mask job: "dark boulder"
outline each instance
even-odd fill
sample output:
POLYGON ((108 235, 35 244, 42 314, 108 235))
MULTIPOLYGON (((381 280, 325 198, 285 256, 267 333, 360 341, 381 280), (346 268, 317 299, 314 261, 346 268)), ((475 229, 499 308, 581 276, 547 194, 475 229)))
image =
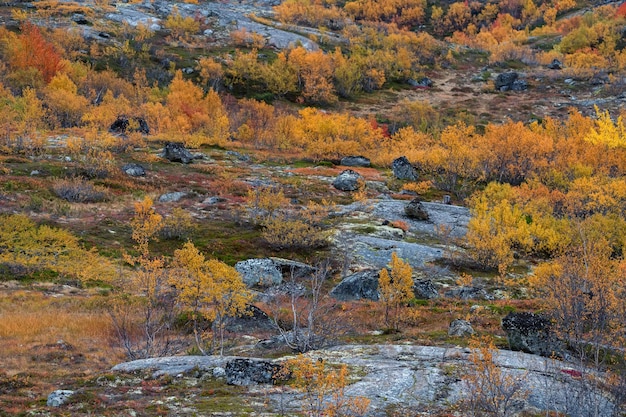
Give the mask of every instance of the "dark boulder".
POLYGON ((562 62, 556 58, 552 60, 552 61, 547 67, 548 69, 557 70, 561 70, 563 67, 562 62))
POLYGON ((181 143, 169 142, 165 146, 160 156, 172 162, 179 162, 185 164, 191 163, 194 157, 181 143))
POLYGON ((551 329, 551 324, 549 318, 543 315, 530 312, 524 312, 516 313, 512 312, 502 319, 502 327, 506 333, 511 350, 517 350, 548 357, 555 355, 561 356, 562 350, 556 338, 551 329))
POLYGON ((420 199, 419 198, 415 198, 405 206, 405 212, 406 216, 415 219, 425 221, 429 219, 429 216, 420 199))
POLYGON ((112 123, 109 129, 111 132, 123 134, 130 130, 135 132, 139 132, 145 134, 149 134, 150 130, 148 124, 145 119, 138 117, 131 118, 134 123, 133 129, 130 129, 131 125, 131 119, 125 116, 118 116, 116 120, 112 123))
POLYGON ((272 384, 279 379, 279 374, 282 368, 280 365, 265 360, 251 359, 235 359, 226 363, 225 371, 226 383, 230 385, 243 386, 247 386, 259 384, 272 384))
POLYGON ((438 298, 439 295, 437 290, 430 279, 423 279, 419 280, 415 280, 413 288, 413 291, 416 299, 433 299, 438 298))
POLYGON ((392 168, 394 175, 397 179, 414 181, 418 179, 417 169, 413 166, 405 156, 403 156, 394 160, 392 164, 392 168))
MULTIPOLYGON (((506 72, 498 75, 495 82, 495 89, 502 92, 509 91, 513 90, 515 81, 518 81, 519 75, 517 72, 512 71, 506 72)), ((518 83, 516 88, 520 88, 522 86, 518 83)))
POLYGON ((353 274, 343 279, 336 287, 331 290, 330 295, 337 300, 345 301, 367 299, 377 301, 379 300, 378 286, 379 270, 365 270, 353 274))
POLYGON ((333 182, 332 185, 337 189, 343 191, 356 191, 363 188, 365 185, 365 181, 363 177, 358 172, 348 169, 340 173, 333 182))
POLYGON ((349 156, 341 159, 340 164, 340 165, 345 166, 366 167, 370 167, 371 163, 370 159, 363 156, 349 156))
POLYGON ((262 330, 276 330, 276 324, 264 311, 253 305, 248 305, 243 315, 236 317, 227 318, 225 329, 230 332, 244 332, 262 330))

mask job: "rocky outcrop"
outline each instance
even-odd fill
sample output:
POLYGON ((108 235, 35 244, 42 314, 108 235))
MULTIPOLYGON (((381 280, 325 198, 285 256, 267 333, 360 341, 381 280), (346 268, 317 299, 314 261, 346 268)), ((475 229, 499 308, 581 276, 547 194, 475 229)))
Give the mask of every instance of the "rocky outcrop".
POLYGON ((474 330, 470 323, 466 320, 458 319, 451 322, 449 326, 448 333, 449 336, 458 337, 465 337, 470 336, 475 334, 474 330))
POLYGON ((69 390, 56 390, 49 394, 46 404, 49 407, 59 407, 67 403, 67 402, 75 393, 75 391, 69 390))
POLYGON ((181 143, 169 142, 165 146, 160 156, 172 162, 179 162, 184 164, 188 164, 193 161, 194 157, 181 143))
POLYGON ((517 350, 549 357, 556 355, 561 356, 563 351, 555 336, 551 331, 550 320, 546 317, 542 315, 529 312, 522 312, 516 313, 512 312, 502 319, 502 327, 506 333, 510 348, 513 350, 517 350))
POLYGON ((343 191, 356 191, 362 189, 365 185, 365 179, 358 172, 348 169, 340 173, 333 182, 332 185, 337 189, 343 191))
POLYGON ((144 167, 138 164, 134 163, 129 163, 122 166, 122 171, 126 174, 133 177, 145 176, 146 175, 146 171, 144 167))
POLYGON ((410 86, 418 88, 428 88, 433 87, 434 83, 433 82, 430 78, 426 77, 422 77, 422 78, 418 80, 414 79, 409 79, 407 82, 410 86))
MULTIPOLYGON (((385 417, 391 409, 412 410, 428 405, 427 409, 433 413, 440 409, 449 411, 449 406, 463 400, 468 393, 463 374, 471 369, 470 349, 462 348, 404 345, 343 345, 314 351, 308 354, 309 358, 316 360, 322 359, 331 364, 346 365, 351 369, 358 369, 359 375, 344 389, 347 397, 362 396, 371 400, 368 417, 385 417)), ((519 352, 495 350, 493 354, 493 363, 501 372, 503 377, 519 382, 521 390, 529 393, 515 405, 516 412, 537 415, 550 411, 574 417, 583 417, 595 410, 595 415, 610 416, 615 411, 610 396, 598 389, 585 391, 585 395, 574 395, 582 388, 580 378, 575 377, 581 373, 590 374, 590 370, 576 368, 569 363, 519 352)), ((113 372, 137 372, 154 371, 153 377, 166 374, 175 377, 182 373, 197 378, 224 378, 235 384, 272 384, 281 361, 234 357, 204 356, 180 356, 176 357, 147 359, 116 365, 113 372)), ((302 396, 291 390, 276 391, 259 386, 250 393, 258 399, 260 393, 267 401, 260 405, 259 412, 282 410, 283 414, 297 414, 301 409, 302 396)))
POLYGON ((280 270, 272 260, 267 258, 262 258, 260 259, 250 259, 236 263, 235 268, 241 275, 244 283, 249 287, 260 286, 266 287, 280 284, 283 280, 283 276, 280 270))
POLYGON ((429 220, 429 216, 420 199, 416 198, 411 201, 405 206, 405 214, 409 217, 417 220, 424 221, 429 220))
POLYGON ((392 168, 394 176, 398 179, 405 180, 409 180, 414 181, 418 179, 418 174, 416 169, 409 161, 404 155, 394 160, 392 164, 392 168))
POLYGON ((371 300, 378 301, 379 298, 378 287, 379 270, 364 270, 345 277, 338 285, 331 290, 330 295, 338 300, 345 301, 366 299, 371 300))
POLYGON ((342 158, 340 162, 340 165, 344 166, 365 167, 370 167, 371 163, 370 159, 363 156, 349 156, 342 158))
POLYGON ((261 384, 272 384, 278 379, 279 373, 282 368, 279 364, 274 363, 270 361, 257 359, 246 359, 242 358, 232 360, 227 363, 225 369, 225 378, 228 385, 247 386, 261 384))

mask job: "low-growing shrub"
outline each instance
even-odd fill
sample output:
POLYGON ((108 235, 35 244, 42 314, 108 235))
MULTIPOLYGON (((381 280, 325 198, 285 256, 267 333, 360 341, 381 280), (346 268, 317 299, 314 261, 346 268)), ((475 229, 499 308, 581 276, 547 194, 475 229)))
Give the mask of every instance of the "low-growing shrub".
POLYGON ((104 201, 107 197, 105 189, 94 185, 82 178, 76 177, 77 178, 63 179, 59 179, 54 182, 52 187, 55 194, 60 198, 72 203, 92 203, 104 201))

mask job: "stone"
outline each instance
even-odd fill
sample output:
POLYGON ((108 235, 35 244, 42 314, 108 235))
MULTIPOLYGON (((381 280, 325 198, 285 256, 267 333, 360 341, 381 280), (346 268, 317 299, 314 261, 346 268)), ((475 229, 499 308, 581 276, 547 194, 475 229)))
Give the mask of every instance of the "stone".
POLYGON ((370 167, 371 163, 370 159, 363 156, 349 156, 342 158, 340 162, 340 165, 344 166, 365 167, 370 167))
POLYGON ((419 280, 414 281, 413 291, 416 299, 434 299, 439 297, 439 294, 433 283, 430 279, 423 279, 419 280))
POLYGON ((394 176, 398 179, 405 180, 409 180, 414 181, 418 179, 417 169, 413 166, 405 156, 403 156, 394 160, 392 164, 392 168, 394 176))
POLYGON ((369 270, 360 271, 346 277, 335 287, 330 291, 330 296, 341 301, 346 301, 366 299, 375 301, 379 300, 378 284, 379 272, 380 271, 371 269, 369 270))
POLYGON ((211 29, 207 29, 203 31, 203 35, 205 36, 209 36, 213 35, 214 31, 211 29))
POLYGON ((243 315, 236 317, 231 317, 226 320, 225 329, 230 332, 235 332, 239 333, 258 330, 276 330, 276 324, 264 311, 253 305, 248 305, 243 315))
POLYGON ((448 205, 452 204, 451 203, 451 196, 449 195, 444 195, 443 198, 442 203, 448 205))
POLYGON ((528 83, 524 80, 516 80, 511 84, 510 89, 512 91, 523 91, 528 89, 528 83))
POLYGON ((174 142, 168 142, 165 146, 160 156, 172 162, 179 162, 184 164, 188 164, 192 162, 195 157, 185 148, 183 144, 174 142))
POLYGON ((91 23, 83 14, 77 13, 72 16, 72 21, 79 25, 92 25, 92 21, 91 23))
POLYGON ((414 79, 410 79, 406 82, 411 86, 417 88, 429 88, 433 86, 434 85, 433 81, 429 78, 428 77, 424 77, 418 80, 414 79))
POLYGON ((146 171, 144 167, 138 164, 134 163, 130 163, 123 166, 122 167, 122 171, 128 175, 133 177, 144 176, 146 175, 146 171))
POLYGON ((519 73, 512 71, 508 72, 502 73, 497 76, 495 83, 495 89, 502 92, 512 90, 513 85, 515 81, 519 79, 519 73))
POLYGON ((429 215, 419 198, 415 198, 405 206, 405 212, 406 216, 415 219, 423 221, 429 220, 429 215))
POLYGON ((65 404, 75 393, 75 391, 69 390, 56 390, 49 394, 46 405, 49 407, 58 407, 65 404))
POLYGON ((248 162, 250 161, 250 157, 248 155, 242 154, 236 151, 227 151, 226 154, 227 155, 232 157, 237 160, 244 162, 248 162))
POLYGON ((343 191, 356 191, 364 187, 365 181, 363 177, 358 172, 348 169, 340 173, 333 182, 332 185, 337 189, 343 191))
POLYGON ((244 283, 249 287, 260 286, 268 287, 277 285, 281 283, 283 279, 282 273, 271 259, 265 258, 259 259, 250 259, 236 263, 235 268, 241 275, 244 283))
POLYGON ((318 269, 310 265, 304 263, 282 258, 274 257, 270 257, 275 266, 280 270, 283 276, 287 276, 297 278, 303 278, 308 276, 315 272, 318 269))
POLYGON ((226 201, 227 200, 223 198, 218 196, 213 196, 205 198, 202 202, 202 204, 209 205, 213 205, 222 202, 226 201))
POLYGON ((462 337, 470 336, 476 333, 473 328, 469 322, 461 319, 458 319, 451 322, 449 327, 448 334, 449 336, 462 337))
MULTIPOLYGON (((116 120, 112 123, 109 129, 111 132, 124 134, 129 130, 130 124, 131 119, 125 116, 118 116, 116 120)), ((145 134, 149 134, 150 130, 148 124, 145 119, 138 117, 134 117, 132 120, 136 126, 131 131, 139 132, 145 134)))
POLYGON ((189 75, 194 73, 194 69, 190 67, 186 67, 181 70, 184 74, 189 75))
POLYGON ((164 194, 159 197, 158 201, 161 203, 177 202, 187 195, 187 193, 186 192, 182 192, 178 191, 180 192, 173 192, 164 194))
POLYGON ((512 312, 502 319, 502 328, 506 333, 511 350, 516 350, 548 357, 555 355, 561 356, 563 351, 551 329, 549 318, 543 315, 530 312, 512 312))
POLYGON ((226 365, 225 370, 226 383, 230 385, 243 386, 248 386, 260 384, 272 384, 278 379, 278 375, 281 370, 281 366, 265 360, 255 359, 242 359, 229 360, 226 365))
POLYGON ((479 287, 469 286, 463 286, 456 288, 452 289, 445 292, 444 296, 450 298, 456 298, 464 300, 480 299, 483 300, 492 300, 494 297, 490 295, 483 289, 479 287))
POLYGON ((548 69, 557 70, 561 70, 563 67, 562 62, 559 60, 555 58, 554 58, 550 64, 549 63, 547 67, 548 69))

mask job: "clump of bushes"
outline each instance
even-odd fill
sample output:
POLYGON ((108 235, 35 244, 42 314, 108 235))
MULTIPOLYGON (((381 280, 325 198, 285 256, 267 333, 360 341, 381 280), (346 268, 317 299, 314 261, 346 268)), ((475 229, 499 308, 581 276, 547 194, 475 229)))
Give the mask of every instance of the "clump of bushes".
POLYGON ((52 189, 56 196, 69 202, 76 203, 93 203, 105 201, 107 197, 106 188, 96 186, 83 178, 77 177, 73 178, 56 180, 53 184, 52 189))

